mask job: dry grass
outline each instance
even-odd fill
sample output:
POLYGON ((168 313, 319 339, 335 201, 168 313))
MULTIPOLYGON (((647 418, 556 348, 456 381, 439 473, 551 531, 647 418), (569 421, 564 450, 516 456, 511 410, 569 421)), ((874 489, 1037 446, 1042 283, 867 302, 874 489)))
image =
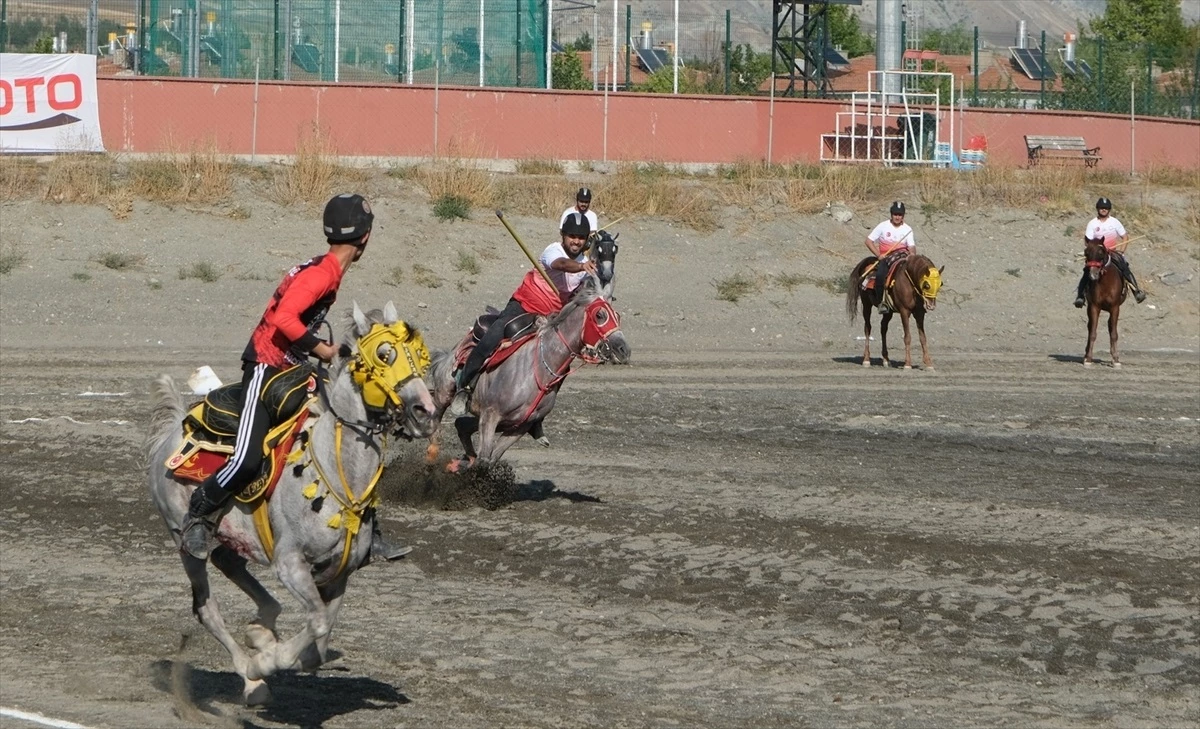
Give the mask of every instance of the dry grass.
POLYGON ((413 173, 412 179, 425 190, 431 200, 435 201, 450 198, 459 198, 469 203, 471 207, 487 208, 495 205, 496 193, 491 173, 470 161, 443 158, 435 162, 420 166, 413 173))
POLYGON ((56 156, 51 162, 46 173, 43 200, 62 203, 66 202, 91 204, 104 200, 114 188, 114 177, 116 170, 116 164, 112 158, 105 154, 77 153, 56 156))
POLYGON ((194 147, 186 152, 174 152, 146 159, 132 161, 129 165, 130 186, 134 194, 148 200, 166 202, 189 202, 212 203, 227 199, 233 191, 233 166, 226 157, 218 152, 214 142, 202 147, 194 147))
POLYGON ((715 297, 719 300, 737 303, 742 297, 761 292, 767 283, 767 279, 761 275, 742 272, 738 272, 730 276, 713 282, 717 292, 715 297))
POLYGON ((9 200, 34 198, 41 188, 42 180, 45 170, 44 166, 32 160, 0 154, 0 199, 9 200))
POLYGON ((296 153, 292 164, 275 169, 268 198, 281 205, 307 204, 313 205, 325 203, 334 193, 335 184, 340 182, 359 183, 365 178, 360 172, 347 168, 339 162, 336 149, 328 133, 315 124, 297 143, 296 153))
POLYGON ((555 160, 535 159, 528 160, 519 160, 516 164, 516 173, 526 175, 559 175, 563 174, 563 165, 555 160))
MULTIPOLYGON (((496 184, 494 190, 496 204, 504 209, 524 214, 548 217, 558 215, 571 204, 571 191, 561 179, 542 177, 525 177, 513 176, 501 179, 496 184)), ((584 185, 591 186, 591 182, 584 185)))
POLYGON ((896 173, 871 165, 826 165, 817 167, 801 166, 790 168, 786 186, 786 200, 788 207, 798 212, 811 213, 821 210, 830 202, 862 202, 875 200, 887 192, 893 180, 898 178, 896 173))
POLYGON ((1171 167, 1153 167, 1144 174, 1144 179, 1148 184, 1170 187, 1176 187, 1189 188, 1193 190, 1200 190, 1200 169, 1189 170, 1171 167))
POLYGON ((620 166, 606 186, 596 191, 598 197, 602 195, 604 208, 611 218, 639 215, 665 217, 702 232, 714 230, 718 227, 715 202, 710 191, 700 185, 686 184, 673 176, 663 165, 639 166, 630 164, 620 166))
POLYGON ((926 224, 931 224, 934 216, 939 215, 946 217, 952 215, 958 200, 958 177, 946 170, 930 169, 925 169, 920 171, 917 183, 922 212, 926 224))
POLYGON ((718 193, 723 204, 746 209, 772 205, 787 199, 787 189, 784 178, 788 177, 785 169, 778 167, 771 167, 762 162, 745 161, 718 168, 716 175, 721 182, 718 187, 718 193))

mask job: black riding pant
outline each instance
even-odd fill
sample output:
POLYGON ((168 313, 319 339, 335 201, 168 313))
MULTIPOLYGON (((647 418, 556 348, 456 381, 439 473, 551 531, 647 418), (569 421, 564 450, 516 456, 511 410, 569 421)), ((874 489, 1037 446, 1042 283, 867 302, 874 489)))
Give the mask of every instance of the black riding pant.
POLYGON ((458 380, 461 387, 473 387, 474 380, 478 375, 484 364, 505 337, 505 329, 512 320, 528 313, 516 299, 510 299, 505 308, 489 326, 482 338, 469 355, 458 380))
POLYGON ((212 482, 230 495, 238 494, 259 475, 264 458, 263 444, 271 425, 267 409, 262 399, 263 390, 274 375, 282 371, 263 363, 248 362, 244 364, 241 398, 241 412, 234 452, 220 469, 204 483, 205 488, 212 482))

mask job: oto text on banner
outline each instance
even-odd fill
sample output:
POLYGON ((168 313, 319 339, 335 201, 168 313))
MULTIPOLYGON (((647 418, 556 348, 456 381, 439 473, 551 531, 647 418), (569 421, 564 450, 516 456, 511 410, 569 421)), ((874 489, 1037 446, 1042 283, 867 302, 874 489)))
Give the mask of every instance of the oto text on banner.
POLYGON ((96 81, 96 56, 83 54, 0 54, 0 153, 104 152, 99 120, 96 81))

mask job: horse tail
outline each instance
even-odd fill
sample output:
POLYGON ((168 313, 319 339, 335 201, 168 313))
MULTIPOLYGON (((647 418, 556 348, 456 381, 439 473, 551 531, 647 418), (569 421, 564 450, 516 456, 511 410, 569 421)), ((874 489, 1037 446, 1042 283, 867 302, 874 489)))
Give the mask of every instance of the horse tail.
POLYGON ((851 322, 855 320, 858 314, 858 310, 863 272, 870 263, 876 260, 874 257, 866 257, 855 266, 850 273, 847 285, 846 300, 846 310, 851 322))
POLYGON ((184 407, 173 380, 169 375, 161 375, 156 379, 152 388, 152 407, 149 431, 146 441, 146 452, 152 454, 160 450, 170 438, 178 434, 180 425, 185 414, 184 407))
POLYGON ((453 397, 456 387, 453 374, 455 366, 455 361, 452 351, 435 349, 431 357, 431 365, 426 376, 426 382, 437 407, 441 409, 448 405, 453 397))

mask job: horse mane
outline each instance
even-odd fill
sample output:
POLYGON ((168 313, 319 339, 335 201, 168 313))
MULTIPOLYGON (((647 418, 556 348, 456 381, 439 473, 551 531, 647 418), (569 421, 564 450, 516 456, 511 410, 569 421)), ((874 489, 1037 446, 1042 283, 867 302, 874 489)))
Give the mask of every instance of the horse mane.
POLYGON ((925 271, 931 268, 936 268, 931 259, 921 254, 910 254, 905 265, 909 269, 915 271, 925 271))
POLYGON ((570 301, 566 303, 560 311, 544 320, 539 331, 555 328, 569 317, 574 310, 582 306, 585 307, 602 294, 602 290, 595 276, 589 276, 577 290, 570 301))

